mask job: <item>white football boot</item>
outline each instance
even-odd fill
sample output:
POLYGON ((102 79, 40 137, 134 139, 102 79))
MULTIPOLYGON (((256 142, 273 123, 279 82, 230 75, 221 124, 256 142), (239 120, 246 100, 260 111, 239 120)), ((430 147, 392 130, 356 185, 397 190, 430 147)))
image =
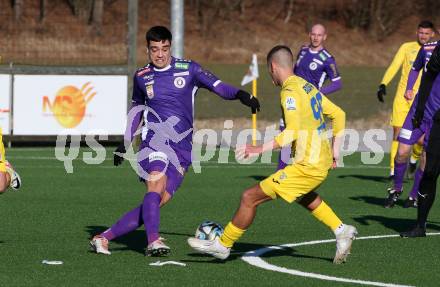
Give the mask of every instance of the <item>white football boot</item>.
POLYGON ((166 239, 159 237, 158 239, 147 245, 146 256, 151 256, 155 257, 162 256, 167 256, 171 251, 170 247, 169 247, 162 242, 166 239))
POLYGON ((353 226, 349 225, 345 225, 344 228, 340 234, 336 236, 336 253, 334 258, 333 263, 338 264, 344 263, 350 253, 351 249, 352 243, 358 233, 356 228, 353 226))
POLYGON ((19 175, 14 169, 11 164, 7 161, 5 163, 6 168, 6 172, 10 175, 10 185, 9 185, 13 190, 17 191, 21 187, 22 183, 21 179, 19 175))
POLYGON ((112 253, 108 250, 109 244, 108 240, 104 237, 99 235, 95 235, 90 242, 90 244, 93 250, 98 254, 112 255, 110 254, 112 253))
POLYGON ((213 240, 203 240, 192 237, 187 239, 187 241, 190 246, 198 252, 208 254, 213 256, 216 258, 224 260, 228 258, 230 254, 230 248, 226 247, 220 243, 219 237, 217 237, 213 240))

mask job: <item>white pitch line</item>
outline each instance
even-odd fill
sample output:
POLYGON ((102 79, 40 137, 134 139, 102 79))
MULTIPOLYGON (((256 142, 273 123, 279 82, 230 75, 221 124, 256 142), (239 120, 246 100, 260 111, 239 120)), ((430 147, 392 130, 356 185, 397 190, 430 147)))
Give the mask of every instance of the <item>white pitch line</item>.
MULTIPOLYGON (((305 272, 298 270, 277 266, 269 263, 260 258, 261 255, 273 250, 279 250, 285 247, 295 247, 300 246, 321 244, 335 242, 335 239, 330 239, 328 240, 319 240, 295 243, 266 247, 247 252, 241 257, 242 260, 254 266, 264 269, 288 274, 296 276, 305 277, 323 280, 357 284, 374 286, 389 287, 414 287, 411 285, 405 285, 390 283, 377 282, 331 276, 315 273, 305 272)), ((390 235, 382 235, 368 236, 356 238, 358 240, 380 239, 385 238, 399 237, 398 233, 390 235)), ((431 236, 440 235, 440 232, 436 233, 426 233, 431 236)))

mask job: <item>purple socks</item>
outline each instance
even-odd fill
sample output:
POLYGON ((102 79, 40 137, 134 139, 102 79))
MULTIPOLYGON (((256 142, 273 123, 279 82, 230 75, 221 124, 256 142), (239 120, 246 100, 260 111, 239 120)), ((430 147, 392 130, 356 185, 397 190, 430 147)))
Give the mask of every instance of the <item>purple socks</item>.
POLYGON ((142 204, 134 209, 128 212, 122 217, 110 228, 101 234, 104 237, 109 241, 135 230, 143 224, 142 215, 142 204))
POLYGON ((395 161, 394 172, 394 189, 398 192, 402 191, 404 176, 407 166, 407 163, 399 163, 395 161))
POLYGON ((148 245, 159 238, 160 209, 161 196, 157 193, 153 192, 148 192, 144 197, 143 203, 139 206, 127 213, 121 218, 110 228, 100 234, 108 240, 111 240, 135 230, 143 224, 144 224, 148 242, 148 245))
POLYGON ((158 193, 152 192, 148 192, 144 197, 142 208, 142 217, 144 222, 145 230, 147 234, 148 244, 152 243, 159 238, 159 234, 160 212, 160 207, 161 197, 158 193))
POLYGON ((420 182, 422 178, 423 174, 423 171, 419 168, 417 168, 414 178, 413 186, 411 191, 409 195, 411 198, 416 199, 417 199, 419 188, 420 182))

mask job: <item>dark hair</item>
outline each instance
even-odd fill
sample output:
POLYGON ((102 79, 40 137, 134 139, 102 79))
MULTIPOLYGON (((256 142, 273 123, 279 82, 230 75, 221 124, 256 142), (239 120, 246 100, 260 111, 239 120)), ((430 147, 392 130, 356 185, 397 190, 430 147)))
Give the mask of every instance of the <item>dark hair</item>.
POLYGON ((158 42, 169 40, 170 44, 172 40, 172 35, 170 31, 166 27, 162 26, 154 26, 149 29, 146 34, 147 45, 149 46, 151 41, 158 42))
POLYGON ((267 63, 269 63, 271 62, 274 55, 280 51, 287 52, 293 60, 293 54, 289 47, 288 47, 284 45, 277 45, 271 49, 267 55, 267 63))
POLYGON ((431 21, 425 20, 421 21, 418 25, 418 28, 432 28, 430 29, 435 30, 434 25, 431 21))

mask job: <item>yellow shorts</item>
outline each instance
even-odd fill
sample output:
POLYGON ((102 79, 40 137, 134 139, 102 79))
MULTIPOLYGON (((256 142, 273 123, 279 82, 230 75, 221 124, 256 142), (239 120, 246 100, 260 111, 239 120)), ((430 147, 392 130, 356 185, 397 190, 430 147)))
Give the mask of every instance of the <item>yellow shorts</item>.
POLYGON ((6 166, 5 151, 2 139, 2 132, 0 127, 0 172, 6 172, 6 166))
POLYGON ((260 186, 264 193, 273 199, 274 199, 278 196, 291 203, 302 196, 316 189, 325 179, 327 177, 328 171, 316 172, 318 170, 295 164, 293 165, 289 165, 283 169, 280 170, 260 182, 260 186))
POLYGON ((396 95, 393 102, 393 108, 390 123, 391 126, 400 127, 402 127, 406 118, 407 115, 411 107, 413 101, 407 101, 404 97, 404 88, 398 88, 396 95))

